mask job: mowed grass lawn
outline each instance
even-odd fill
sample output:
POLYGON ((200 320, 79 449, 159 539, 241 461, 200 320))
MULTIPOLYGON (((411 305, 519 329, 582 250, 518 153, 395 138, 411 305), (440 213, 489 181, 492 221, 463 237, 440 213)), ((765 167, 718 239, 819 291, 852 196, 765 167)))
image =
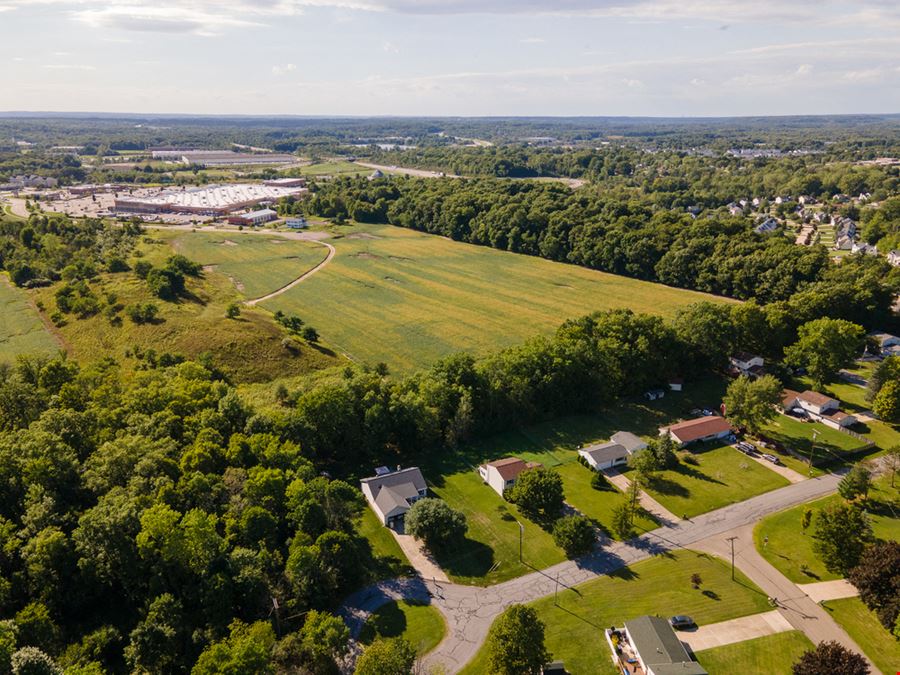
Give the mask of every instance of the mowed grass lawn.
POLYGON ((673 469, 658 472, 648 486, 647 492, 678 517, 685 515, 692 517, 789 484, 788 480, 751 459, 729 446, 714 444, 703 444, 692 447, 690 453, 697 461, 696 466, 683 462, 673 469))
POLYGON ((420 604, 412 604, 402 601, 388 603, 374 612, 361 631, 360 640, 363 644, 369 644, 379 637, 388 639, 401 637, 410 642, 420 656, 429 652, 440 643, 446 633, 446 624, 438 609, 430 605, 420 604))
POLYGON ((732 675, 736 673, 760 673, 783 674, 790 673, 792 666, 804 652, 814 648, 813 644, 801 631, 788 631, 771 635, 697 652, 695 656, 701 665, 712 675, 732 675))
POLYGON ((414 570, 396 540, 388 529, 382 525, 371 509, 367 505, 356 525, 356 532, 368 541, 370 546, 375 565, 373 573, 377 579, 383 579, 412 574, 414 570))
POLYGON ((59 350, 60 346, 56 340, 46 329, 40 318, 30 303, 27 292, 12 285, 6 274, 0 274, 0 362, 13 362, 18 354, 52 354, 59 350))
MULTIPOLYGON (((770 610, 764 593, 738 571, 735 582, 731 580, 729 567, 723 560, 683 549, 679 552, 659 556, 577 586, 578 594, 570 590, 560 590, 557 607, 552 596, 531 604, 545 625, 546 645, 553 658, 563 660, 568 672, 574 675, 615 675, 609 648, 603 636, 603 630, 611 626, 621 627, 625 621, 647 614, 666 617, 678 614, 688 614, 700 625, 709 624, 770 610), (699 591, 692 588, 690 578, 693 573, 699 574, 703 582, 699 591)), ((486 649, 482 648, 471 663, 462 672, 466 675, 480 675, 488 672, 486 649)))
MULTIPOLYGON (((804 422, 787 415, 779 414, 764 427, 762 433, 767 437, 802 454, 803 458, 808 458, 812 450, 814 475, 822 474, 821 470, 815 469, 817 465, 840 462, 843 455, 861 450, 866 442, 819 423, 804 422), (813 446, 813 434, 817 435, 813 446)), ((800 459, 786 454, 781 454, 780 458, 786 465, 804 475, 809 473, 808 459, 800 459)))
POLYGON ((826 601, 823 606, 861 648, 879 670, 886 674, 900 672, 900 642, 885 629, 874 614, 857 598, 826 601))
MULTIPOLYGON (((373 170, 350 162, 340 161, 335 161, 331 162, 322 162, 303 166, 299 168, 299 172, 304 176, 335 175, 350 175, 371 174, 373 170)), ((292 173, 298 169, 291 169, 292 173)))
POLYGON ((440 237, 392 226, 346 226, 333 229, 340 236, 331 240, 338 253, 328 266, 296 288, 265 303, 265 308, 296 314, 319 329, 325 340, 356 360, 370 363, 385 362, 398 372, 429 365, 441 357, 462 350, 483 353, 519 343, 538 334, 550 334, 565 320, 598 310, 624 308, 670 316, 683 306, 702 300, 728 302, 720 298, 541 259, 453 241, 440 237))
POLYGON ((283 287, 324 260, 329 252, 325 246, 312 241, 289 239, 276 235, 265 235, 226 231, 220 233, 180 231, 170 240, 175 251, 206 267, 213 266, 213 271, 227 276, 241 294, 248 298, 257 298, 283 287))
MULTIPOLYGON (((818 510, 843 500, 839 495, 832 495, 806 505, 802 505, 766 517, 755 527, 754 536, 757 549, 770 563, 795 583, 809 583, 840 578, 840 576, 827 571, 813 551, 813 533, 815 529, 815 514, 818 510), (802 515, 807 508, 813 509, 814 514, 812 524, 804 535, 801 527, 802 515), (810 573, 804 573, 801 568, 805 564, 810 573), (768 544, 763 543, 768 536, 768 544)), ((866 506, 875 536, 885 540, 900 540, 900 489, 890 486, 890 475, 885 475, 878 478, 869 494, 869 499, 866 506)))
MULTIPOLYGON (((711 378, 703 381, 688 383, 684 392, 672 392, 663 399, 649 403, 642 399, 624 402, 614 409, 591 415, 573 416, 494 436, 450 452, 423 455, 416 460, 434 494, 467 515, 469 530, 465 544, 438 561, 456 582, 484 585, 497 583, 532 571, 532 567, 543 568, 565 559, 562 550, 555 546, 551 535, 526 518, 481 481, 475 469, 482 463, 509 456, 539 462, 559 472, 562 477, 566 501, 608 532, 613 508, 625 499, 618 490, 595 490, 590 484, 592 472, 577 462, 577 449, 583 445, 606 440, 617 431, 626 430, 648 438, 656 435, 659 427, 685 416, 695 407, 714 407, 719 403, 725 385, 721 379, 711 378), (526 528, 523 543, 523 565, 519 560, 519 529, 516 519, 526 528)), ((701 455, 701 466, 684 468, 685 486, 678 488, 692 491, 694 502, 687 508, 675 504, 677 516, 686 512, 692 515, 788 484, 782 477, 729 448, 701 455), (748 469, 740 469, 741 462, 749 462, 748 469)), ((635 522, 638 532, 655 528, 653 520, 642 516, 635 522)))

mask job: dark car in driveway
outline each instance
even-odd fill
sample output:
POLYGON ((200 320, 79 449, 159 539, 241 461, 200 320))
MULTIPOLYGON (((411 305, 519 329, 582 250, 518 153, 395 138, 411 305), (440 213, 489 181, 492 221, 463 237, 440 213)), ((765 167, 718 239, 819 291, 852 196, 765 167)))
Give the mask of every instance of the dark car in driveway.
POLYGON ((681 630, 691 628, 696 625, 694 621, 691 617, 684 615, 678 615, 670 618, 669 622, 672 627, 677 630, 681 630))

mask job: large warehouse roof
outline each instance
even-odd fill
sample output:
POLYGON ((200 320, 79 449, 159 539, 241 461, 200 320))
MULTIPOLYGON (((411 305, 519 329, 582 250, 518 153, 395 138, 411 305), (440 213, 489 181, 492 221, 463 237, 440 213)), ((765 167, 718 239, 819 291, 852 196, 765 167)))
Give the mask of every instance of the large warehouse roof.
POLYGON ((279 198, 303 192, 303 188, 293 187, 281 187, 257 184, 227 184, 190 189, 165 191, 155 196, 143 198, 128 198, 128 204, 140 203, 149 206, 164 207, 168 210, 186 209, 191 210, 226 210, 244 205, 279 199, 279 198))

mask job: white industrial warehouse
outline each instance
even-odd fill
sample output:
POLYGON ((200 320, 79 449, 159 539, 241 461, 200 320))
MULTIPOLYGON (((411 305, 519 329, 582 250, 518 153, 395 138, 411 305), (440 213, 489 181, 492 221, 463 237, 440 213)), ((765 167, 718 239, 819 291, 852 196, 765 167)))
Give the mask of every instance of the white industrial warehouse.
POLYGON ((307 189, 298 185, 286 186, 247 183, 205 186, 204 187, 163 191, 156 195, 145 197, 124 197, 115 200, 114 208, 117 213, 180 213, 213 216, 224 215, 263 203, 273 203, 284 197, 302 195, 307 189))

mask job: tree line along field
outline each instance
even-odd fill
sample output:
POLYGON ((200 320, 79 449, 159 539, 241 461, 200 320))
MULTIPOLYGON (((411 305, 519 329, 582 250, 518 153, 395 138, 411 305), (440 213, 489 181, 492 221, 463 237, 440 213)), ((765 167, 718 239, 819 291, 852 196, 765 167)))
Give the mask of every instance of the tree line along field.
POLYGON ((263 304, 268 309, 297 315, 317 328, 327 343, 359 362, 385 362, 395 370, 406 371, 427 365, 448 354, 463 350, 479 353, 516 344, 538 334, 548 334, 565 320, 597 310, 623 308, 671 316, 680 308, 703 299, 725 300, 702 294, 526 256, 455 242, 444 238, 389 226, 347 226, 333 229, 336 236, 330 240, 338 253, 329 265, 297 287, 263 304))
POLYGON ((13 286, 3 273, 0 277, 0 362, 12 362, 18 354, 48 354, 59 350, 60 346, 55 339, 46 329, 37 313, 30 303, 26 292, 13 286))

